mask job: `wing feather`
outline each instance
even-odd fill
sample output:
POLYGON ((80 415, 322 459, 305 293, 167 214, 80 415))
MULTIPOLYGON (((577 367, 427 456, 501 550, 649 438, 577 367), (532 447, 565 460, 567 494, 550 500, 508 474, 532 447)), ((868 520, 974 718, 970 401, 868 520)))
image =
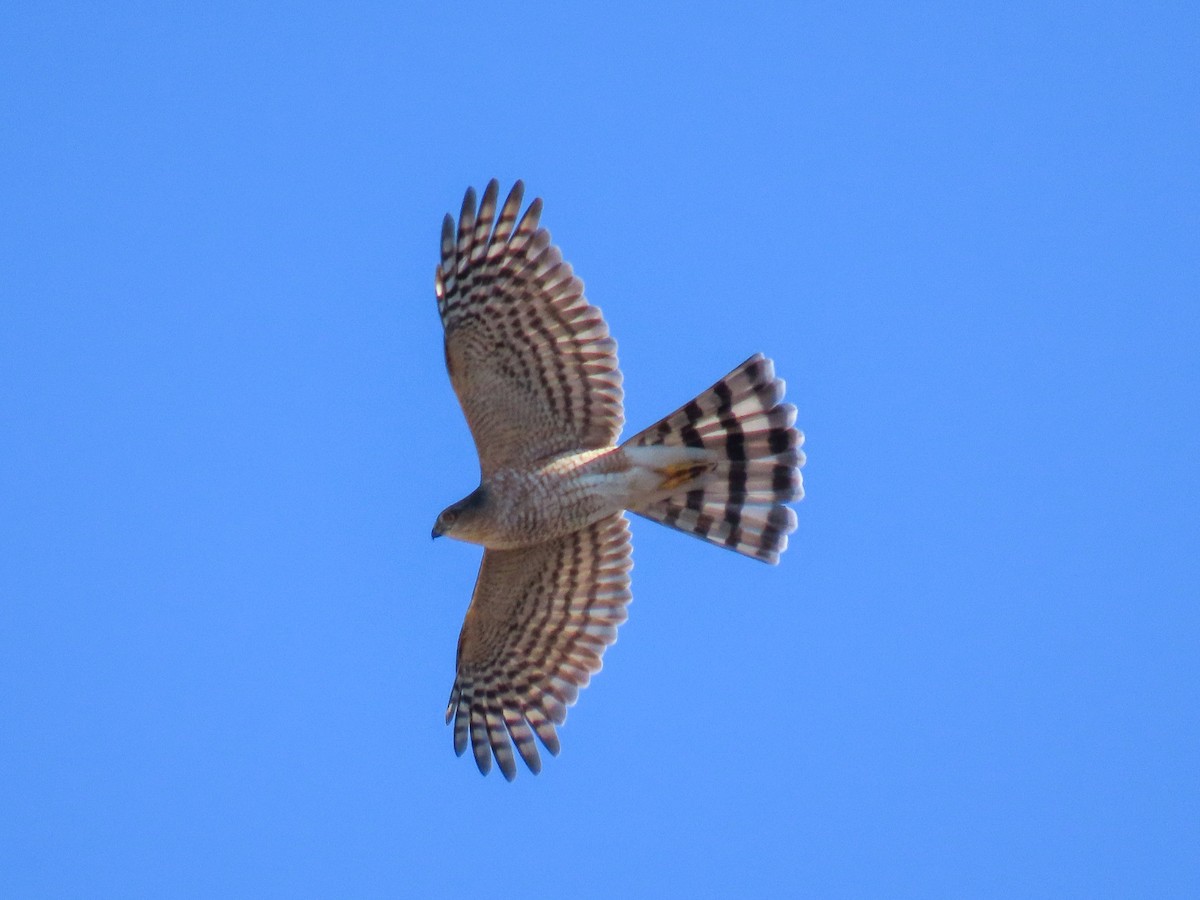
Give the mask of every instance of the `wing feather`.
POLYGON ((467 190, 456 227, 450 215, 443 222, 436 292, 444 328, 447 369, 476 443, 483 477, 501 468, 530 463, 567 450, 593 449, 614 445, 623 424, 621 376, 617 365, 616 347, 599 310, 585 300, 583 285, 539 223, 542 205, 536 198, 518 220, 524 186, 518 181, 497 214, 498 182, 492 180, 477 205, 474 189, 467 190))
POLYGON ((565 537, 518 550, 487 550, 459 640, 457 673, 445 719, 454 722, 454 749, 461 756, 470 743, 477 766, 486 775, 494 759, 507 780, 517 774, 512 742, 526 765, 536 774, 542 764, 533 737, 534 733, 553 756, 560 750, 555 726, 564 723, 567 709, 601 666, 603 653, 616 639, 617 627, 625 620, 630 594, 631 547, 627 520, 618 513, 565 537))

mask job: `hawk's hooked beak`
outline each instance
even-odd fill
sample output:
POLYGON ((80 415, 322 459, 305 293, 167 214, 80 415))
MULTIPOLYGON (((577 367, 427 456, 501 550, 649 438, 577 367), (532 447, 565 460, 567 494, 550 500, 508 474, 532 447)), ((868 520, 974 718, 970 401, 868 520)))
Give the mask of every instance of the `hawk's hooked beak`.
POLYGON ((432 530, 431 537, 433 539, 440 537, 443 533, 436 523, 432 530))

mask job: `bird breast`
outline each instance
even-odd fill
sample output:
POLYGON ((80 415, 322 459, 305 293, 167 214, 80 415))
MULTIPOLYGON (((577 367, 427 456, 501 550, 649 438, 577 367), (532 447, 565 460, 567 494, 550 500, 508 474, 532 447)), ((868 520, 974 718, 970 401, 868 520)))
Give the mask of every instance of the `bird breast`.
POLYGON ((487 501, 482 512, 484 528, 479 542, 492 549, 512 549, 534 545, 575 532, 606 516, 625 509, 629 465, 615 447, 558 454, 527 468, 502 469, 492 474, 483 484, 487 501))

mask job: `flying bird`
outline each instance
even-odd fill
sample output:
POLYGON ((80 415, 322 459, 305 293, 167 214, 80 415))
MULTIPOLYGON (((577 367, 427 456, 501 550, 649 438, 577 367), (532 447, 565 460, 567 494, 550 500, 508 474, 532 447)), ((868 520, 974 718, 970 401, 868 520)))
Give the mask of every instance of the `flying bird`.
POLYGON ((446 215, 434 288, 444 329, 446 366, 475 442, 481 471, 479 487, 438 515, 433 532, 484 546, 482 564, 458 642, 456 675, 446 713, 458 756, 470 745, 479 770, 486 776, 494 760, 508 781, 517 775, 513 746, 532 773, 542 766, 535 736, 553 756, 560 751, 556 729, 615 639, 629 602, 632 553, 626 510, 767 563, 777 562, 797 521, 787 504, 802 498, 803 435, 794 427, 796 408, 783 402, 784 384, 766 357, 757 353, 675 412, 621 443, 623 391, 615 344, 598 309, 585 300, 583 285, 539 222, 543 204, 539 197, 520 215, 524 189, 519 180, 498 209, 498 181, 492 180, 477 207, 474 189, 467 190, 457 225, 446 215))

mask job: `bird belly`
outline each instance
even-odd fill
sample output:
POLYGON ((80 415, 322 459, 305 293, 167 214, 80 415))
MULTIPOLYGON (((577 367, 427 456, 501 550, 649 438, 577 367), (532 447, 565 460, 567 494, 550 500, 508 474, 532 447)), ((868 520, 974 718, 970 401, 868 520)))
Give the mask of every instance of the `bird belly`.
POLYGON ((529 469, 498 471, 485 484, 491 513, 484 545, 496 549, 513 549, 537 544, 573 533, 603 518, 623 510, 629 493, 630 470, 627 464, 614 456, 614 447, 556 455, 529 469))

